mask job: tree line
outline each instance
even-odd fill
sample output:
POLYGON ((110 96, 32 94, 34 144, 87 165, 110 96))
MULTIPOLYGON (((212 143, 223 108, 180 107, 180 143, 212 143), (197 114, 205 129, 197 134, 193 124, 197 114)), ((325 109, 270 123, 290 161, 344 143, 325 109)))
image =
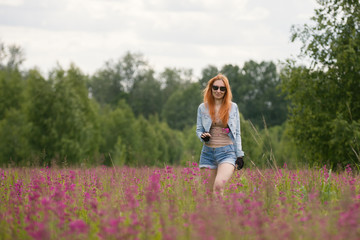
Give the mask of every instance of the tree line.
POLYGON ((320 1, 312 21, 312 25, 294 26, 292 30, 292 41, 302 41, 300 57, 277 64, 271 61, 257 62, 250 60, 240 66, 228 64, 218 68, 210 64, 202 70, 201 76, 195 79, 191 69, 166 68, 160 73, 155 72, 141 54, 128 52, 116 60, 109 60, 92 75, 86 75, 74 63, 66 69, 58 65, 45 76, 37 69, 21 69, 24 58, 21 47, 0 45, 0 164, 29 166, 58 164, 65 165, 93 165, 97 164, 141 166, 146 165, 185 164, 190 161, 198 161, 202 144, 195 136, 196 109, 202 100, 202 91, 208 80, 220 72, 229 78, 233 94, 233 101, 238 104, 241 114, 243 146, 248 160, 248 166, 274 166, 285 163, 296 166, 306 164, 313 166, 327 164, 334 168, 352 164, 358 165, 360 150, 360 58, 360 9, 358 1, 330 1, 320 1), (299 62, 305 57, 311 63, 305 66, 299 62))
POLYGON ((21 48, 14 46, 6 46, 1 47, 3 58, 0 67, 1 108, 0 113, 0 157, 2 165, 10 163, 17 165, 81 164, 131 165, 136 166, 147 165, 184 164, 189 161, 197 161, 202 144, 195 135, 196 110, 202 99, 202 90, 210 78, 220 72, 229 76, 234 94, 234 101, 239 104, 242 115, 251 117, 254 124, 262 127, 262 119, 266 116, 269 125, 280 125, 286 120, 286 100, 280 94, 278 73, 275 63, 249 61, 242 67, 227 64, 221 69, 211 66, 205 67, 202 78, 194 80, 191 70, 172 69, 167 68, 159 74, 154 71, 140 54, 127 53, 117 61, 109 61, 91 76, 83 74, 81 70, 73 64, 67 69, 57 66, 45 78, 37 69, 21 70, 23 59, 21 48), (251 80, 256 75, 256 81, 251 80))

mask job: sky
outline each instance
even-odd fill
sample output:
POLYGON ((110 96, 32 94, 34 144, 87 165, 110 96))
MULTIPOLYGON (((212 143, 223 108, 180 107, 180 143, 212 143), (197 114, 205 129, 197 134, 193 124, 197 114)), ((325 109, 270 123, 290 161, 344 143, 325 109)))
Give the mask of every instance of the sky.
POLYGON ((142 54, 156 72, 162 72, 166 67, 181 69, 192 69, 195 75, 200 75, 201 70, 212 64, 220 68, 227 63, 241 66, 247 61, 272 61, 276 63, 295 56, 300 52, 300 43, 290 41, 292 25, 302 25, 309 22, 317 5, 315 0, 149 0, 0 0, 0 41, 6 45, 15 44, 24 49, 25 57, 24 68, 38 67, 44 74, 59 65, 66 69, 73 63, 86 74, 93 74, 104 66, 105 61, 121 59, 127 52, 142 54))

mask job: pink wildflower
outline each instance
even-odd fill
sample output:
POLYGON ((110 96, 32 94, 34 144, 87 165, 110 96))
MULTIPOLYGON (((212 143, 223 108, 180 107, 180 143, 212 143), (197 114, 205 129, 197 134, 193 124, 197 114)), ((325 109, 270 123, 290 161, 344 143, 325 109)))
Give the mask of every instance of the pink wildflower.
POLYGON ((222 131, 227 134, 230 132, 229 128, 222 128, 222 131))
POLYGON ((71 222, 70 221, 69 228, 70 226, 70 231, 73 233, 86 233, 88 229, 88 227, 84 221, 80 219, 76 220, 75 220, 71 222))

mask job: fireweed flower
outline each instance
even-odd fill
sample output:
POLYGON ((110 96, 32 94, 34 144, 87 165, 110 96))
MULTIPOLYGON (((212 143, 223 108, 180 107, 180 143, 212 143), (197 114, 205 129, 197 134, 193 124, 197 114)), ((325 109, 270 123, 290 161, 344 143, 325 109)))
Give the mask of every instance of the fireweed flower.
POLYGON ((230 132, 229 128, 222 128, 222 132, 223 132, 227 134, 230 132))
POLYGON ((80 219, 76 220, 72 220, 74 221, 70 222, 69 225, 71 233, 86 233, 88 229, 88 227, 84 221, 80 219))
POLYGON ((346 165, 346 170, 347 174, 351 174, 352 173, 352 169, 350 164, 346 165))
POLYGON ((153 173, 149 178, 149 184, 147 188, 146 197, 147 202, 151 204, 152 202, 160 200, 159 199, 159 194, 161 190, 160 181, 160 174, 153 173))
POLYGON ((83 170, 57 169, 0 169, 0 220, 0 239, 23 239, 27 236, 37 239, 96 239, 97 235, 101 239, 192 239, 221 239, 225 236, 229 239, 265 239, 267 235, 275 239, 303 238, 308 239, 359 239, 360 203, 359 175, 349 168, 345 171, 330 175, 329 169, 311 170, 281 168, 282 178, 277 170, 261 170, 266 179, 255 170, 248 169, 232 178, 226 188, 224 199, 210 199, 202 185, 210 171, 200 171, 196 164, 189 163, 187 168, 170 166, 159 169, 121 167, 123 168, 96 168, 83 170), (323 185, 326 178, 329 184, 323 185), (204 179, 195 177, 204 175, 204 179), (328 192, 324 187, 330 187, 328 192))

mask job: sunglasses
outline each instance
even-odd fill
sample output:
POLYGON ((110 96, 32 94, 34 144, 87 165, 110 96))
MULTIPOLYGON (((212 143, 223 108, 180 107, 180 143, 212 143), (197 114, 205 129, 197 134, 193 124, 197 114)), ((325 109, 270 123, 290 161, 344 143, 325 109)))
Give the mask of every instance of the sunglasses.
POLYGON ((220 88, 221 93, 222 92, 226 91, 226 87, 224 86, 218 87, 220 86, 213 85, 212 88, 215 92, 216 91, 220 88))

